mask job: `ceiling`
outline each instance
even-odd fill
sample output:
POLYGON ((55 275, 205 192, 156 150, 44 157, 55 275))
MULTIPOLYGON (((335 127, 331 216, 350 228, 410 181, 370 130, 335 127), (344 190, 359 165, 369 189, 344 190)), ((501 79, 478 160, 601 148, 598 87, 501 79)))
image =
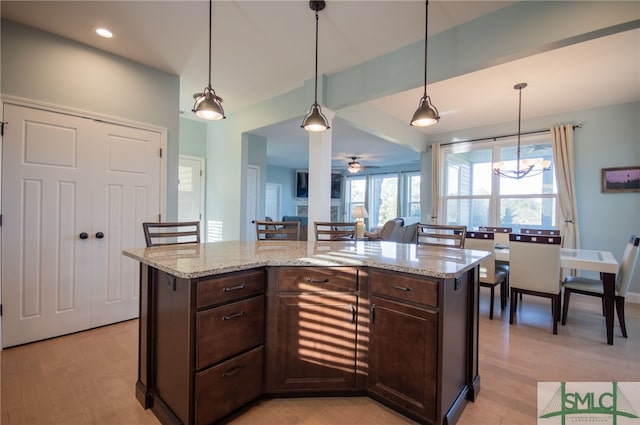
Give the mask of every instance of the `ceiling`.
MULTIPOLYGON (((523 92, 523 117, 534 117, 606 105, 640 100, 640 30, 636 29, 549 51, 429 85, 429 95, 443 117, 436 126, 418 130, 428 134, 438 134, 457 130, 513 121, 517 120, 517 93, 512 89, 515 83, 526 81, 530 87, 523 92)), ((187 117, 192 118, 193 94, 203 90, 208 78, 208 1, 11 1, 3 0, 0 4, 2 17, 74 40, 180 76, 180 110, 187 117), (92 32, 99 26, 106 26, 114 32, 113 39, 102 39, 92 32)), ((212 86, 224 100, 226 115, 299 87, 313 77, 314 16, 306 1, 215 0, 213 7, 212 86)), ((320 16, 318 73, 331 74, 424 39, 424 3, 419 1, 358 1, 330 0, 320 16), (366 25, 352 23, 365 21, 366 25)), ((346 165, 349 157, 356 156, 366 165, 388 166, 419 161, 419 155, 414 149, 389 142, 350 126, 338 117, 333 122, 333 166, 346 165)), ((308 161, 308 134, 300 129, 298 120, 273 125, 254 132, 268 138, 268 160, 270 164, 294 168, 305 168, 308 161)), ((515 3, 506 1, 431 1, 429 8, 429 34, 435 34, 515 3)), ((369 102, 372 106, 403 122, 408 122, 422 94, 422 87, 369 102)), ((307 110, 310 105, 301 105, 301 117, 307 110)))

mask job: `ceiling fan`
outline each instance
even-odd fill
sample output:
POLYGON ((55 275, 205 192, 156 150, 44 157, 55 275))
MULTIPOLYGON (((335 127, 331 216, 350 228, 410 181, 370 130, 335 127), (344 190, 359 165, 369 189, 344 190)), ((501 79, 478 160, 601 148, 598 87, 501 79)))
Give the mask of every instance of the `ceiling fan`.
POLYGON ((357 161, 357 157, 352 155, 350 163, 349 161, 347 171, 352 174, 355 174, 362 170, 366 168, 379 168, 376 166, 369 166, 363 165, 359 162, 357 161))

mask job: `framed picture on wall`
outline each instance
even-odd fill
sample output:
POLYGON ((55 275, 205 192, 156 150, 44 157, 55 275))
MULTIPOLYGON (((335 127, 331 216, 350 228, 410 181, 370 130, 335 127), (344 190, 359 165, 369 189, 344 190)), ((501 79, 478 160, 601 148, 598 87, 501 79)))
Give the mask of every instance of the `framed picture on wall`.
POLYGON ((601 174, 601 193, 607 193, 636 192, 640 192, 640 166, 633 166, 629 167, 603 168, 601 174))

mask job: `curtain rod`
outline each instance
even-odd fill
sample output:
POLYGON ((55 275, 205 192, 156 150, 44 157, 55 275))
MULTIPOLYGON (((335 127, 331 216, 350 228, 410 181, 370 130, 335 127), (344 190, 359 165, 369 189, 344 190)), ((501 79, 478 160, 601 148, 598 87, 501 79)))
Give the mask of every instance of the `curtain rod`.
MULTIPOLYGON (((497 139, 513 137, 518 136, 518 132, 513 134, 510 134, 494 136, 465 140, 458 141, 445 143, 440 144, 440 146, 446 146, 463 143, 471 143, 475 142, 488 140, 492 140, 496 141, 497 139)), ((536 130, 525 132, 521 132, 520 135, 526 135, 548 133, 552 130, 548 129, 539 129, 541 130, 536 130)), ((573 125, 573 129, 580 128, 582 127, 582 124, 576 124, 578 125, 573 125)))

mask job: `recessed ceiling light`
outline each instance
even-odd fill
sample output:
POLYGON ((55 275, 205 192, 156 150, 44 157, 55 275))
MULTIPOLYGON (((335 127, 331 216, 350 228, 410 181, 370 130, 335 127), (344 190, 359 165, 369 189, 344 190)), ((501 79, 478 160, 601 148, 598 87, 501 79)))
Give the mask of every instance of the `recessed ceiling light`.
POLYGON ((96 33, 102 37, 107 38, 112 38, 113 36, 112 32, 105 28, 98 28, 94 31, 96 31, 96 33))

